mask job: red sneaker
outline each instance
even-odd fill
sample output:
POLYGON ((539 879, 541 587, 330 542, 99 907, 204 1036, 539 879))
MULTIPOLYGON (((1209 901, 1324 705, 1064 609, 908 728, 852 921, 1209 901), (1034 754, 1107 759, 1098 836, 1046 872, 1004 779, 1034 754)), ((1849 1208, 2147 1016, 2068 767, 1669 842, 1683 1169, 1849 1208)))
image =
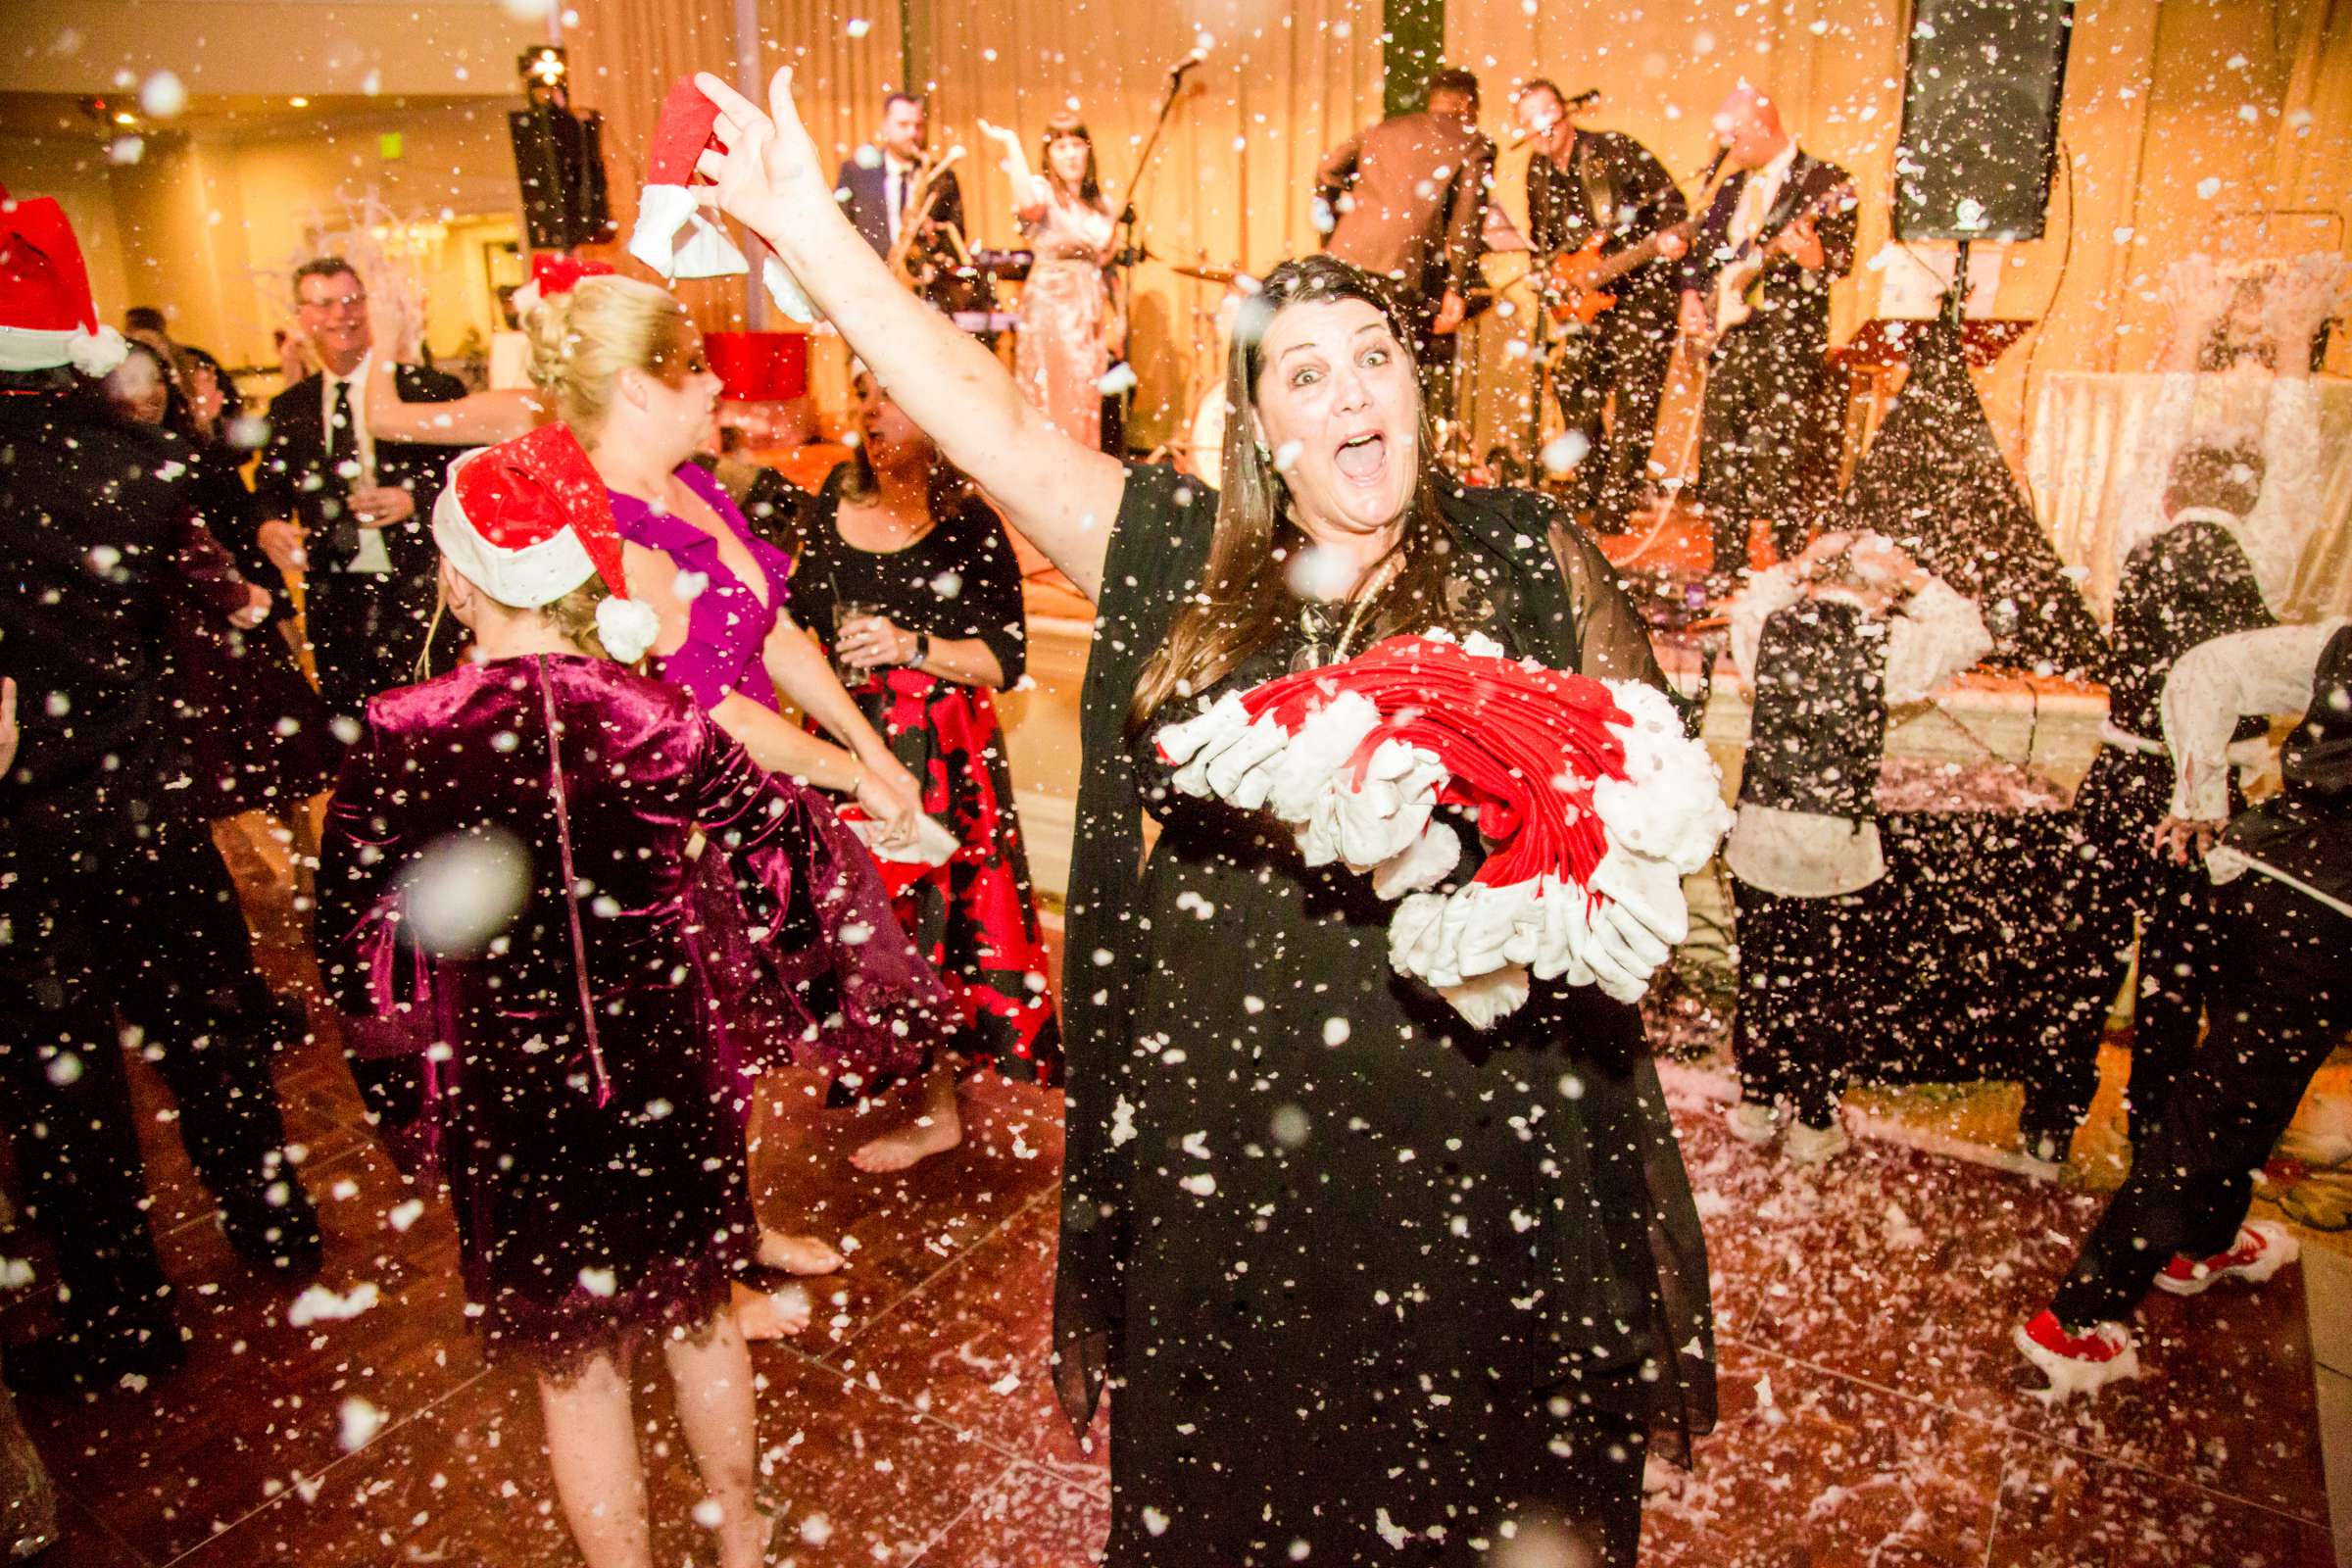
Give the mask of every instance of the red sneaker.
POLYGON ((2013 1330, 2013 1341, 2021 1353, 2047 1377, 2049 1385, 2045 1397, 2062 1399, 2078 1393, 2088 1394, 2107 1384, 2140 1375, 2135 1347, 2129 1330, 2120 1322, 2100 1322, 2082 1335, 2070 1334, 2049 1310, 2044 1310, 2029 1323, 2013 1330))
POLYGON ((2249 1285, 2260 1285, 2299 1254, 2299 1243, 2276 1223, 2257 1221, 2241 1225, 2230 1250, 2198 1260, 2176 1253, 2154 1281, 2160 1290, 2179 1296, 2194 1296, 2224 1278, 2237 1278, 2249 1285))

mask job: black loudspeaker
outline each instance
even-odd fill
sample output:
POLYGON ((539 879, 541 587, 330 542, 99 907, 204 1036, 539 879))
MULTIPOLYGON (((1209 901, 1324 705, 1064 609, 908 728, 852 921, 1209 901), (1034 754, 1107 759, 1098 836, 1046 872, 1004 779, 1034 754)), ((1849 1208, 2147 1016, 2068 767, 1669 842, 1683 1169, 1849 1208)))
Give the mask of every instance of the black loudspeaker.
POLYGON ((593 112, 581 117, 552 105, 509 113, 510 127, 530 245, 537 249, 560 250, 609 240, 613 235, 601 144, 601 116, 593 112))
POLYGON ((1893 219, 1895 235, 1903 240, 2030 239, 2042 235, 2056 156, 2059 113, 2073 16, 2072 0, 1915 0, 1908 43, 1893 219))

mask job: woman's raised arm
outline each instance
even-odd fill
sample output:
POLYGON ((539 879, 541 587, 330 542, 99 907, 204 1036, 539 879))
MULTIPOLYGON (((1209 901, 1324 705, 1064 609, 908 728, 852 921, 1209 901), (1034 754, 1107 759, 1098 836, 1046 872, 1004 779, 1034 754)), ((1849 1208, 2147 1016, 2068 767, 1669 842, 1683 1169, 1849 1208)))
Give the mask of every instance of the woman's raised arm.
POLYGON ((533 394, 517 389, 491 390, 449 401, 409 403, 402 400, 393 362, 381 355, 370 357, 365 419, 370 434, 377 440, 468 447, 495 444, 526 434, 540 422, 543 405, 533 394))
POLYGON ((717 183, 700 193, 765 240, 887 393, 956 466, 979 483, 1024 534, 1090 598, 1099 594, 1107 539, 1126 480, 1121 462, 1064 437, 1023 399, 1011 377, 988 350, 901 285, 844 216, 793 102, 788 69, 777 72, 767 114, 712 75, 698 74, 697 84, 720 109, 715 133, 726 152, 705 152, 701 168, 717 183))

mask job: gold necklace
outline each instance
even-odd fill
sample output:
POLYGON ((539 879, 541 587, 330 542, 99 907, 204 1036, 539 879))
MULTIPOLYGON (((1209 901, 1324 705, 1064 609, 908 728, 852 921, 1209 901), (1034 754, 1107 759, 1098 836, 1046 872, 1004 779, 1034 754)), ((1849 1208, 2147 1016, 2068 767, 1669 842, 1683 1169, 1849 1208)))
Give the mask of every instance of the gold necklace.
POLYGON ((1361 586, 1355 595, 1350 613, 1328 661, 1321 657, 1319 636, 1313 623, 1320 606, 1311 602, 1302 606, 1300 620, 1304 640, 1293 662, 1294 672, 1299 672, 1346 661, 1354 638, 1373 603, 1402 566, 1403 557, 1398 553, 1388 556, 1375 570, 1373 577, 1361 586))

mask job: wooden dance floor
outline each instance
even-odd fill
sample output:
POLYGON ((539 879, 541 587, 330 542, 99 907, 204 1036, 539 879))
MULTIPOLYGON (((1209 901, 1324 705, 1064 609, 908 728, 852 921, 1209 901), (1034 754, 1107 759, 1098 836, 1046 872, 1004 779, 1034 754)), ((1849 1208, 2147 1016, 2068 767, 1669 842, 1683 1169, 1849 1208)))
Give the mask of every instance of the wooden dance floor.
MULTIPOLYGON (((2008 1330, 2044 1299, 2097 1200, 1976 1166, 1869 1142, 1828 1171, 1792 1175, 1727 1138, 1707 1106, 1677 1106, 1711 1250, 1724 1368, 1723 1419, 1693 1472, 1651 1499, 1643 1562, 1706 1567, 1859 1564, 2265 1564, 2310 1568, 2331 1562, 2300 1271, 2257 1294, 2152 1299, 2143 1319, 2146 1377, 2089 1405, 2050 1410, 2022 1392, 2008 1330)), ((187 1369, 145 1395, 79 1404, 26 1397, 21 1408, 64 1494, 70 1568, 575 1564, 553 1503, 528 1374, 485 1368, 464 1327, 451 1221, 437 1200, 418 1211, 364 1132, 337 1056, 316 1044, 285 1059, 278 1074, 328 1237, 323 1286, 342 1297, 370 1284, 377 1298, 355 1316, 289 1325, 296 1291, 243 1267, 208 1216, 153 1079, 138 1068, 157 1227, 193 1342, 187 1369)), ((843 1158, 869 1129, 779 1080, 786 1103, 767 1133, 762 1215, 855 1245, 848 1272, 816 1285, 816 1322, 798 1342, 759 1348, 765 1489, 784 1515, 773 1563, 1078 1568, 1104 1531, 1106 1470, 1079 1452, 1054 1410, 1045 1373, 1060 1141, 1056 1096, 992 1082, 980 1089, 965 1148, 892 1181, 858 1177, 843 1158)), ((664 1395, 654 1395, 647 1439, 660 1563, 710 1560, 686 1516, 697 1493, 664 1395)), ((270 888, 247 880, 261 925, 282 929, 270 888)), ((9 1304, 10 1340, 31 1331, 40 1303, 9 1304)))

